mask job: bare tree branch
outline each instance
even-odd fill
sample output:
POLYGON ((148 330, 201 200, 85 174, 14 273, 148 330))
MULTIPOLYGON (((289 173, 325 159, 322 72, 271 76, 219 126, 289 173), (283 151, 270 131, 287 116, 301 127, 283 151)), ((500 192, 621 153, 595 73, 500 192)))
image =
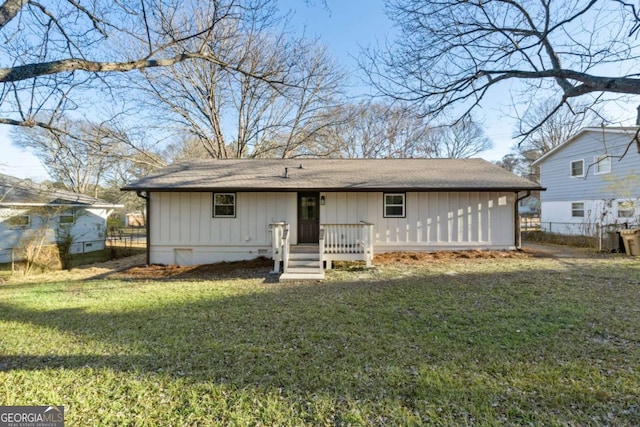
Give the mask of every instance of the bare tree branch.
POLYGON ((388 13, 401 33, 393 42, 384 47, 366 50, 360 59, 361 66, 374 86, 382 94, 419 106, 425 115, 438 115, 456 111, 456 117, 463 117, 480 106, 488 93, 497 94, 516 83, 530 97, 537 92, 562 94, 558 108, 569 100, 591 94, 597 97, 603 93, 640 95, 639 73, 624 74, 624 69, 634 70, 640 57, 640 41, 627 36, 637 30, 640 19, 635 6, 623 0, 606 1, 594 0, 537 1, 513 0, 386 0, 388 13), (611 75, 603 74, 603 64, 615 64, 618 68, 607 68, 611 75))

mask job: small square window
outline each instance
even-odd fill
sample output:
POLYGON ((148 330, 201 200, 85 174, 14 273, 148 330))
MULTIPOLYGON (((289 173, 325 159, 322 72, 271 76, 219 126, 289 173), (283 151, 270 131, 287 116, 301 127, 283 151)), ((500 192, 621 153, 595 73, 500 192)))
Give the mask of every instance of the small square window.
POLYGON ((388 193, 384 195, 384 217, 405 217, 405 193, 388 193))
POLYGON ((603 174, 611 172, 611 157, 607 155, 602 155, 604 156, 599 156, 595 157, 594 162, 595 170, 595 174, 603 174))
POLYGON ((574 217, 579 218, 583 218, 584 216, 584 203, 582 202, 575 202, 571 204, 571 216, 574 217))
POLYGON ((75 222, 75 210, 71 209, 61 212, 59 216, 59 224, 67 225, 72 224, 75 222))
POLYGON ((571 162, 571 166, 570 175, 572 177, 583 177, 584 175, 584 160, 577 160, 571 162))
POLYGON ((236 193, 214 193, 213 202, 213 217, 232 218, 236 216, 236 193))
POLYGON ((9 218, 8 217, 8 222, 11 227, 17 227, 15 228, 24 227, 29 227, 31 224, 31 220, 30 216, 26 215, 16 215, 9 218))
POLYGON ((633 218, 634 216, 634 205, 633 201, 621 201, 617 202, 617 214, 618 218, 633 218))

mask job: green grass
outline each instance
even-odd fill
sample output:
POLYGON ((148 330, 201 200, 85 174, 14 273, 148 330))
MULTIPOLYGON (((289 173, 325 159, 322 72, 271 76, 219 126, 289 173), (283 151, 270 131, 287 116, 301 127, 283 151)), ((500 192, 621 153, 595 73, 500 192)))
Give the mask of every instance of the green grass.
POLYGON ((610 426, 640 425, 640 266, 636 260, 615 257, 564 262, 544 259, 459 260, 413 268, 394 268, 330 273, 327 283, 268 284, 262 279, 186 281, 94 281, 59 283, 9 283, 0 286, 0 405, 64 405, 67 425, 541 425, 610 426))

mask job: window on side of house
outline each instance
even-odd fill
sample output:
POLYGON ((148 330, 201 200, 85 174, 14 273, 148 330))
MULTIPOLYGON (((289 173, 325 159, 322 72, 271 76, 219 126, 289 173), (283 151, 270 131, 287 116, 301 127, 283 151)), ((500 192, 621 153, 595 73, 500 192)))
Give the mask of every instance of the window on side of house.
POLYGON ((633 218, 634 216, 634 205, 633 201, 618 201, 617 204, 617 217, 620 218, 633 218))
POLYGON ((574 202, 572 203, 571 204, 571 216, 575 218, 583 218, 584 216, 584 202, 574 202))
POLYGON ((236 215, 236 193, 214 193, 213 198, 213 218, 234 218, 236 215))
POLYGON ((611 172, 611 157, 607 155, 600 156, 596 156, 594 159, 595 174, 605 174, 611 172))
POLYGON ((73 224, 75 221, 75 209, 70 209, 60 212, 59 217, 59 224, 66 225, 73 224))
POLYGON ((400 218, 405 217, 405 193, 384 193, 384 218, 400 218))
POLYGON ((8 218, 8 223, 10 227, 21 228, 25 228, 30 226, 31 224, 31 217, 28 215, 15 215, 8 218))
POLYGON ((583 177, 584 175, 584 160, 580 159, 582 160, 579 160, 571 161, 570 170, 570 176, 573 177, 583 177))

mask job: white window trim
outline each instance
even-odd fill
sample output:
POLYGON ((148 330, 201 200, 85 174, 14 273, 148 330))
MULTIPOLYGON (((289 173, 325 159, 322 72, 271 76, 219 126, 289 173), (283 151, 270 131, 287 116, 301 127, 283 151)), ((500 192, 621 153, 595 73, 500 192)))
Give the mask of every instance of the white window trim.
POLYGON ((237 208, 237 197, 236 193, 230 192, 219 192, 213 193, 212 208, 213 212, 212 213, 213 218, 236 218, 237 208), (224 204, 218 205, 216 203, 216 195, 233 195, 233 205, 228 204, 224 204), (233 206, 233 215, 216 215, 216 206, 233 206))
POLYGON ((571 206, 570 204, 571 210, 571 218, 584 218, 585 216, 585 203, 583 202, 571 202, 571 206), (581 204, 582 206, 582 215, 580 216, 574 215, 574 213, 575 211, 579 211, 581 209, 576 209, 574 208, 574 204, 581 204))
POLYGON ((622 201, 617 201, 616 206, 616 217, 620 219, 625 219, 627 220, 631 218, 634 218, 635 214, 635 204, 633 201, 629 200, 620 200, 622 201), (620 205, 624 203, 630 203, 631 205, 631 209, 620 209, 620 205), (620 216, 620 210, 625 211, 631 211, 631 215, 629 216, 620 216))
POLYGON ((599 175, 611 173, 611 156, 610 156, 606 154, 605 155, 595 156, 594 159, 594 175, 599 175), (601 165, 603 160, 606 160, 604 159, 608 159, 608 170, 603 171, 599 171, 599 165, 601 165))
POLYGON ((581 178, 585 176, 585 164, 584 159, 577 159, 575 160, 571 160, 570 163, 570 177, 573 178, 581 178), (582 174, 580 175, 573 175, 573 164, 579 162, 583 163, 582 164, 582 174))
POLYGON ((71 225, 75 224, 77 217, 76 209, 75 208, 71 208, 71 209, 61 212, 58 216, 58 223, 61 225, 71 225), (70 219, 72 220, 63 222, 62 220, 63 216, 65 218, 72 218, 70 219))
POLYGON ((383 218, 406 218, 406 193, 383 193, 383 218), (402 215, 387 215, 387 206, 402 206, 402 215), (402 196, 402 204, 387 204, 387 196, 402 196))

